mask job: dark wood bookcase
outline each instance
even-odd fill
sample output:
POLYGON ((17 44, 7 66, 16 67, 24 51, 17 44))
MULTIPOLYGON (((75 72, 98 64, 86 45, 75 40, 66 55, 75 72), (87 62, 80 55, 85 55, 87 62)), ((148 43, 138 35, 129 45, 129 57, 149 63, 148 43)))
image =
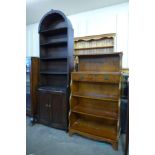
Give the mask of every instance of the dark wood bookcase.
POLYGON ((120 131, 120 103, 121 81, 122 55, 122 52, 113 53, 101 54, 78 55, 78 59, 79 63, 76 71, 72 72, 71 79, 71 96, 70 101, 69 130, 69 134, 77 133, 81 135, 86 136, 93 139, 107 142, 111 143, 116 150, 118 147, 118 142, 120 131))
POLYGON ((34 122, 35 116, 37 113, 37 97, 36 90, 38 86, 39 78, 39 58, 37 57, 27 57, 26 60, 26 114, 34 119, 31 120, 34 122))
POLYGON ((39 119, 38 119, 40 123, 45 124, 49 126, 67 130, 68 126, 68 121, 69 99, 69 95, 70 73, 73 68, 73 49, 74 43, 72 26, 70 22, 65 15, 60 11, 56 10, 52 10, 45 14, 42 18, 39 25, 40 49, 40 74, 39 78, 38 99, 38 113, 39 119))

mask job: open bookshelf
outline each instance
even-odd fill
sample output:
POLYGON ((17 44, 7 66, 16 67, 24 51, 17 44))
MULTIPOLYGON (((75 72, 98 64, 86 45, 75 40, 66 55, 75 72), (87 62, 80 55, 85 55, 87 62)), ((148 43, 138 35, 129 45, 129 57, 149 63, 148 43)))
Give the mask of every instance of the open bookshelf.
POLYGON ((81 115, 73 113, 71 115, 71 122, 72 133, 73 132, 80 134, 84 136, 87 136, 100 141, 100 140, 103 141, 103 139, 109 141, 107 142, 111 142, 117 138, 117 135, 115 121, 111 121, 107 122, 106 120, 102 118, 98 118, 87 115, 81 115), (104 123, 105 122, 107 123, 104 123))
POLYGON ((111 33, 109 34, 93 35, 90 36, 78 37, 74 39, 74 55, 85 54, 96 54, 109 53, 114 52, 115 44, 115 33, 111 33))
POLYGON ((67 117, 69 102, 69 93, 70 73, 73 68, 73 42, 74 44, 73 35, 73 31, 72 26, 70 22, 67 18, 61 11, 56 10, 52 10, 43 16, 40 22, 39 27, 40 49, 40 76, 38 92, 38 99, 39 107, 38 114, 39 122, 45 124, 49 126, 67 130, 68 124, 68 115, 67 117), (46 108, 48 106, 48 112, 47 112, 46 108), (60 102, 57 104, 55 103, 60 102))
POLYGON ((98 140, 102 141, 106 141, 112 144, 115 149, 119 148, 118 147, 118 141, 120 130, 120 100, 121 82, 122 52, 116 52, 112 53, 100 54, 78 55, 79 63, 76 71, 72 72, 71 77, 71 95, 70 99, 69 132, 70 136, 74 133, 80 134, 87 137, 98 140))

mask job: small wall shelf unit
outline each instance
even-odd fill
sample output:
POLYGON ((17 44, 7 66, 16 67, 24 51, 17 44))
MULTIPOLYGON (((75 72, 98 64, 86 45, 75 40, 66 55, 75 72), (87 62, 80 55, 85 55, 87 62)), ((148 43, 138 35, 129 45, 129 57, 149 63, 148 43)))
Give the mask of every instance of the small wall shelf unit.
POLYGON ((78 37, 74 39, 74 55, 83 54, 94 54, 109 53, 114 52, 115 48, 115 33, 108 33, 110 34, 93 35, 92 36, 78 37))
POLYGON ((97 140, 104 141, 111 143, 116 150, 118 147, 118 142, 120 130, 120 102, 121 80, 122 56, 122 52, 115 52, 111 53, 101 54, 78 55, 79 63, 76 71, 72 72, 71 77, 71 93, 70 102, 69 125, 69 134, 71 135, 75 133, 97 140))
POLYGON ((78 57, 76 55, 99 54, 110 53, 114 52, 116 47, 115 46, 116 34, 114 33, 108 33, 110 34, 105 34, 95 35, 80 37, 74 38, 74 63, 75 69, 78 64, 78 57))
POLYGON ((56 10, 52 10, 45 14, 42 18, 39 25, 40 49, 40 76, 38 92, 38 122, 53 127, 61 129, 67 130, 68 126, 68 121, 69 99, 69 95, 70 73, 73 68, 73 45, 74 47, 73 30, 72 25, 65 15, 60 11, 56 10))

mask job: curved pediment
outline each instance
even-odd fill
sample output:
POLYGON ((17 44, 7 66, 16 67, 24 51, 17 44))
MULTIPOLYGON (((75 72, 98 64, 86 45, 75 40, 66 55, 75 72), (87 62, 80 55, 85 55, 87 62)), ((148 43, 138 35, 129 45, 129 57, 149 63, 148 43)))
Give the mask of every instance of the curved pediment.
POLYGON ((50 29, 53 30, 51 29, 55 30, 63 28, 67 28, 68 26, 68 20, 64 14, 65 13, 60 12, 62 11, 54 10, 52 10, 50 11, 43 16, 39 24, 39 28, 38 29, 39 33, 43 31, 50 30, 50 29))

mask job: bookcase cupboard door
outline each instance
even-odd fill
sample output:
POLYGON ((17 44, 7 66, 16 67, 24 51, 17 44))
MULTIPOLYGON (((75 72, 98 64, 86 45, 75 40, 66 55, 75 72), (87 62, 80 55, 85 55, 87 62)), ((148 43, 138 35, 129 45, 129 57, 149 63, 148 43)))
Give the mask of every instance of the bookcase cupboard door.
POLYGON ((51 98, 51 102, 52 106, 50 113, 51 111, 51 118, 52 126, 56 128, 65 129, 67 128, 67 109, 66 100, 65 93, 55 93, 57 94, 52 94, 51 98))
POLYGON ((49 101, 50 97, 50 95, 48 93, 40 92, 38 95, 39 110, 39 122, 45 124, 45 125, 49 125, 50 119, 50 115, 49 114, 50 110, 49 106, 50 102, 49 103, 50 99, 49 101))

